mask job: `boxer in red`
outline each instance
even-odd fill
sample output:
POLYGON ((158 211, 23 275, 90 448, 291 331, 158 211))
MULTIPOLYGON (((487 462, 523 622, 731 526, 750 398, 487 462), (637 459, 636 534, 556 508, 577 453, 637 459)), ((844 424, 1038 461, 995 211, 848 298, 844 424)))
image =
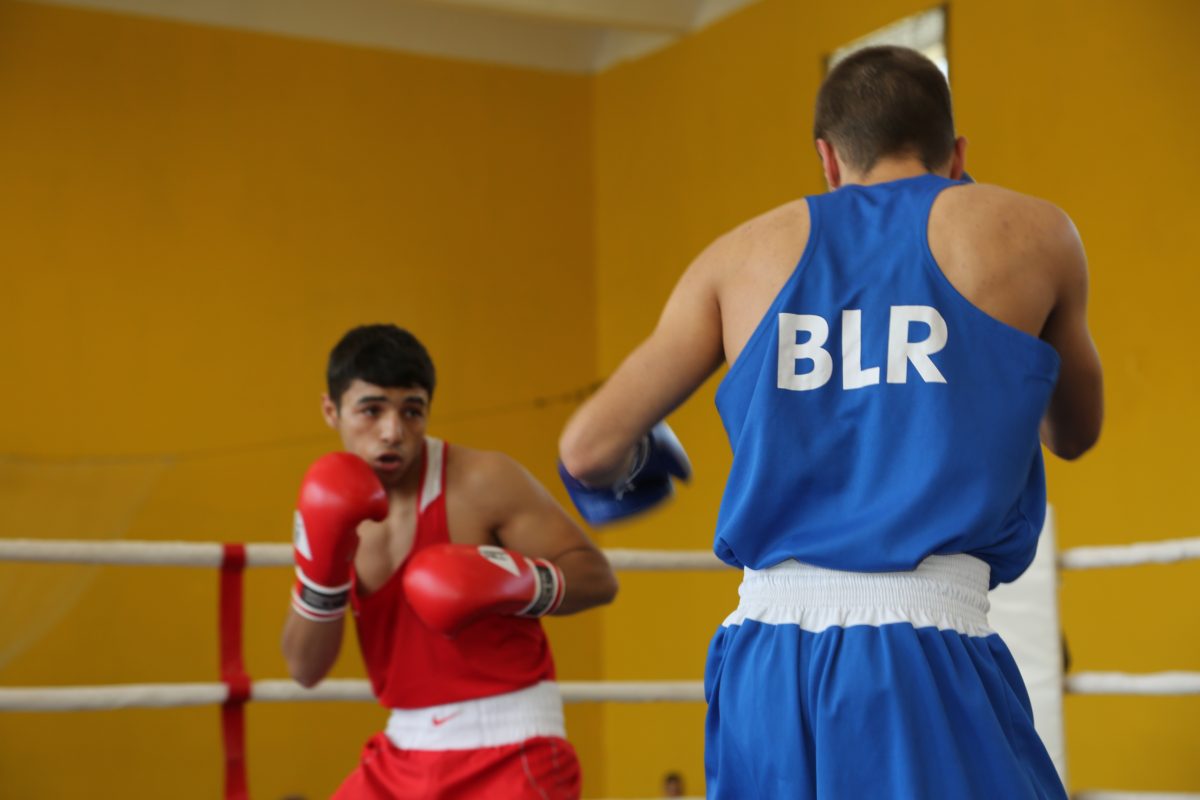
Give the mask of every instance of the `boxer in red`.
POLYGON ((563 800, 580 796, 580 767, 566 735, 550 649, 538 616, 572 613, 612 601, 618 586, 607 560, 539 483, 514 461, 498 453, 453 446, 425 434, 435 383, 435 369, 424 347, 406 331, 390 325, 370 325, 350 330, 330 354, 322 411, 327 423, 339 433, 345 450, 318 458, 304 477, 295 514, 294 549, 297 578, 281 644, 292 678, 309 687, 326 677, 341 649, 345 609, 352 608, 365 666, 379 702, 391 710, 387 728, 367 741, 360 764, 333 796, 341 800, 396 798, 449 800, 476 798, 563 800))

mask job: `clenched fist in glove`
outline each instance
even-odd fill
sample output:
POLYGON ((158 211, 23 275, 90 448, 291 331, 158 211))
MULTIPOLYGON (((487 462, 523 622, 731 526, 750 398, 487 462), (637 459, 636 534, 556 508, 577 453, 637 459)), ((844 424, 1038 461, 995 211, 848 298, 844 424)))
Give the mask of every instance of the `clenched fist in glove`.
POLYGON ((385 490, 370 466, 360 458, 346 451, 324 455, 312 464, 303 479, 294 518, 294 556, 297 578, 292 600, 293 608, 302 616, 315 621, 333 621, 344 616, 349 594, 351 566, 358 543, 357 527, 366 520, 382 521, 388 514, 388 502, 385 490))
POLYGON ((561 462, 558 466, 559 474, 570 497, 583 518, 591 525, 602 525, 639 514, 661 504, 674 494, 673 480, 689 481, 691 474, 691 464, 676 435, 665 421, 657 424, 638 441, 632 465, 627 475, 611 486, 594 486, 583 483, 568 472, 561 462))
POLYGON ((485 614, 503 614, 536 617, 551 613, 561 604, 565 587, 561 571, 551 562, 541 559, 533 559, 497 546, 479 545, 440 544, 424 548, 411 556, 402 577, 405 595, 419 618, 431 629, 451 635, 485 614))

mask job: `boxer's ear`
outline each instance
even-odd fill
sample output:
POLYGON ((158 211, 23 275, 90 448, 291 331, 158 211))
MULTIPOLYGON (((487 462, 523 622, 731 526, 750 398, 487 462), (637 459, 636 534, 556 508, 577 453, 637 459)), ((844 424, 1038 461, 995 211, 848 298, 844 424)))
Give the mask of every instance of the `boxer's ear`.
POLYGON ((321 409, 322 417, 330 428, 336 429, 339 416, 339 412, 338 405, 330 398, 328 394, 322 394, 321 403, 321 409))
POLYGON ((841 171, 836 152, 832 144, 824 139, 817 139, 815 143, 817 150, 822 162, 823 172, 829 189, 834 190, 840 187, 842 183, 841 171))
POLYGON ((966 172, 965 163, 965 153, 967 145, 967 138, 960 136, 956 138, 953 155, 952 153, 951 161, 950 178, 954 180, 972 180, 966 172))

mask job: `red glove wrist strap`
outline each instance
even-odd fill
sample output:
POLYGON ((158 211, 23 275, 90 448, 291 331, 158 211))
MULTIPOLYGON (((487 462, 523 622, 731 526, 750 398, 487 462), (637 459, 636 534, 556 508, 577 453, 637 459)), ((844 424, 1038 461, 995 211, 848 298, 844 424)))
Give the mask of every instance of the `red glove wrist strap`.
POLYGON ((533 617, 539 617, 553 613, 561 605, 565 591, 565 583, 561 570, 551 562, 540 559, 528 559, 529 563, 535 574, 537 590, 529 605, 519 613, 520 616, 533 617))
POLYGON ((340 619, 344 616, 349 597, 349 589, 331 592, 321 590, 306 582, 299 573, 291 596, 293 609, 302 616, 313 621, 324 622, 340 619))

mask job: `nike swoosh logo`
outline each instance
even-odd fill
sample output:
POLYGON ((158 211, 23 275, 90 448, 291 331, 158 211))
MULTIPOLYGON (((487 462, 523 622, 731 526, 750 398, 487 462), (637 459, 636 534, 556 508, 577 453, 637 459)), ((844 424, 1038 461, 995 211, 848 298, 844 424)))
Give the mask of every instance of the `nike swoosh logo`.
POLYGON ((431 721, 435 727, 440 726, 445 723, 458 716, 463 712, 458 711, 443 717, 434 716, 431 721))

